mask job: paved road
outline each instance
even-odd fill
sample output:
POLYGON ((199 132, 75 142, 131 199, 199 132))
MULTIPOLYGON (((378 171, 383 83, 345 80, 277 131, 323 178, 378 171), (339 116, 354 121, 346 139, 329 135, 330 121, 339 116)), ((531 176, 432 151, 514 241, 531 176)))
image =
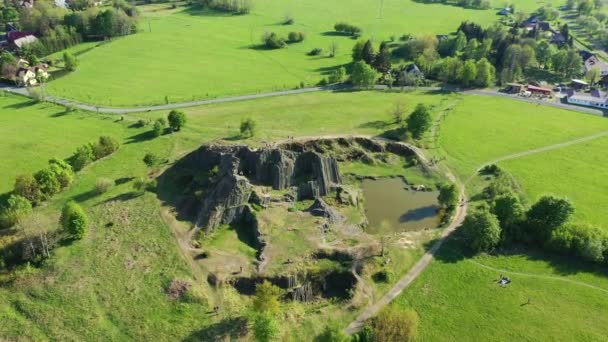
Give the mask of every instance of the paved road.
MULTIPOLYGON (((163 110, 168 110, 221 103, 226 103, 256 99, 290 95, 324 91, 331 91, 353 89, 348 85, 333 85, 324 87, 315 87, 264 93, 229 97, 207 100, 201 100, 148 106, 119 108, 115 107, 107 107, 81 103, 48 95, 45 98, 46 101, 62 105, 105 114, 124 114, 163 110)), ((446 91, 459 92, 465 94, 500 97, 559 108, 589 114, 607 116, 601 110, 566 104, 511 95, 488 89, 474 90, 462 90, 458 88, 448 87, 403 87, 392 89, 399 90, 409 90, 438 91, 442 90, 446 91)), ((6 84, 0 84, 0 89, 17 94, 29 97, 30 95, 26 89, 6 84)), ((378 85, 373 88, 376 90, 388 90, 387 86, 378 85)))
MULTIPOLYGON (((350 87, 342 85, 332 85, 334 86, 306 88, 282 91, 230 97, 207 100, 201 100, 169 104, 126 108, 106 107, 80 103, 48 95, 44 99, 49 102, 95 112, 107 114, 124 114, 162 110, 168 110, 184 108, 212 104, 233 102, 256 99, 290 95, 322 91, 331 91, 349 89, 350 87)), ((29 97, 31 96, 26 89, 5 84, 1 84, 0 89, 13 93, 29 97)))

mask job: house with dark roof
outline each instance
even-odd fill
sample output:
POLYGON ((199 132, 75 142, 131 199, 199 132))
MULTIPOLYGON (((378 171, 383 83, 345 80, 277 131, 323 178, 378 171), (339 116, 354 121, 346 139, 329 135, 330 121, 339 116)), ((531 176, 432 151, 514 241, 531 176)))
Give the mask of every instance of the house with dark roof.
POLYGON ((35 42, 38 40, 33 34, 29 32, 15 31, 11 31, 6 34, 5 39, 3 42, 3 47, 13 50, 19 50, 26 46, 35 42))
POLYGON ((419 78, 424 78, 424 74, 419 68, 416 64, 410 64, 405 68, 404 73, 410 76, 411 77, 419 78))

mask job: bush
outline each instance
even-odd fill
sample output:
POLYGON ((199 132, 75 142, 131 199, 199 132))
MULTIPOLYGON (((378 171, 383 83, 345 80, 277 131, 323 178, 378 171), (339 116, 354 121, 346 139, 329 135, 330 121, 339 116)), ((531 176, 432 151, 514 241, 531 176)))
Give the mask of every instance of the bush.
POLYGON ((54 172, 49 169, 43 169, 34 174, 34 178, 35 178, 37 182, 44 199, 47 199, 56 194, 61 190, 61 185, 54 172))
POLYGON ((153 167, 158 165, 161 161, 161 158, 157 155, 152 153, 148 153, 144 156, 143 160, 145 164, 149 167, 153 167))
POLYGON ((65 188, 71 184, 73 180, 74 176, 74 172, 72 166, 66 162, 62 160, 56 159, 58 158, 54 158, 49 161, 49 168, 55 175, 60 184, 61 188, 65 188))
POLYGON ((255 135, 256 127, 256 123, 253 119, 249 118, 242 120, 240 126, 240 132, 243 137, 245 137, 249 138, 254 136, 255 135))
POLYGON ((432 123, 432 119, 429 112, 428 107, 423 104, 418 104, 415 109, 412 113, 406 120, 408 129, 412 134, 415 139, 420 139, 425 132, 431 127, 432 123))
POLYGON ((97 160, 110 155, 117 151, 120 145, 117 139, 107 136, 101 136, 97 144, 93 148, 93 153, 96 161, 97 160))
POLYGON ((372 278, 374 282, 379 283, 390 283, 394 280, 394 275, 391 271, 384 269, 380 271, 379 271, 372 275, 372 278))
POLYGON ((165 119, 163 118, 159 118, 154 122, 153 129, 153 133, 154 137, 158 137, 162 135, 163 134, 167 123, 165 119))
POLYGON ((29 200, 23 196, 17 195, 11 195, 8 199, 6 204, 0 207, 0 228, 8 228, 13 226, 19 222, 23 218, 28 215, 32 212, 32 206, 29 200))
POLYGON ((263 35, 262 41, 264 45, 267 49, 278 49, 286 47, 286 43, 284 38, 279 37, 276 33, 272 32, 273 33, 267 33, 263 35))
POLYGON ((43 195, 41 191, 38 183, 34 176, 29 174, 27 175, 21 175, 17 176, 15 181, 14 188, 14 192, 15 194, 25 198, 33 204, 37 204, 43 201, 43 195))
POLYGON ((357 37, 361 35, 362 31, 359 27, 350 24, 344 23, 338 23, 334 25, 334 27, 335 31, 353 36, 357 37))
POLYGON ((61 225, 66 233, 71 237, 75 239, 81 239, 85 234, 87 229, 88 223, 88 219, 84 211, 79 205, 72 201, 69 201, 63 208, 60 220, 61 225))
POLYGON ((69 158, 69 162, 73 169, 73 170, 78 171, 82 170, 87 165, 92 162, 95 158, 93 151, 93 147, 88 144, 82 146, 77 149, 73 155, 69 158))
POLYGON ((185 125, 187 120, 184 112, 176 110, 172 110, 168 115, 168 124, 172 131, 180 131, 183 126, 185 125))
POLYGON ((310 56, 317 56, 322 54, 323 50, 324 49, 319 48, 315 48, 311 50, 308 54, 310 56))
POLYGON ((68 52, 65 52, 63 56, 64 61, 65 69, 69 71, 75 71, 78 65, 78 59, 72 54, 68 52))
POLYGON ((419 319, 418 314, 412 310, 400 310, 390 306, 388 306, 381 311, 379 315, 372 320, 371 325, 371 333, 373 341, 394 341, 405 342, 414 340, 416 338, 419 319))
POLYGON ((489 212, 488 208, 479 208, 468 215, 462 225, 461 230, 464 238, 471 250, 476 253, 481 252, 486 252, 490 251, 498 245, 501 235, 501 229, 498 220, 495 215, 489 212))
POLYGON ((152 192, 156 192, 157 184, 156 180, 150 180, 142 177, 136 179, 133 184, 133 188, 137 191, 142 193, 146 191, 152 192))
POLYGON ((290 15, 286 15, 283 22, 283 25, 291 25, 295 24, 295 19, 290 15))
POLYGON ((606 261, 608 254, 608 235, 600 229, 590 226, 569 224, 560 227, 553 231, 551 238, 548 244, 549 248, 561 254, 569 254, 577 256, 589 261, 596 262, 606 261))
POLYGON ((336 69, 330 74, 328 82, 332 84, 341 83, 345 81, 347 76, 346 73, 346 69, 343 67, 339 67, 341 68, 336 69))
POLYGON ((110 179, 106 178, 98 178, 96 181, 95 187, 95 191, 97 194, 101 194, 106 192, 110 190, 114 185, 114 181, 110 179))
POLYGON ((304 41, 305 37, 305 34, 302 32, 290 32, 288 35, 288 41, 291 43, 301 42, 304 41))

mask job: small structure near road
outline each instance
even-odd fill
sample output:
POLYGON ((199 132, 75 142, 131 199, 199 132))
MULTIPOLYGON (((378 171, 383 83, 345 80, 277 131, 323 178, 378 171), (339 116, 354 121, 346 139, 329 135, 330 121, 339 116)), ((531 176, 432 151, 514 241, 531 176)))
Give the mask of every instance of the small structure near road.
POLYGON ((511 94, 519 94, 523 92, 525 88, 525 85, 517 83, 508 83, 506 87, 504 88, 504 92, 511 94))
POLYGON ((571 82, 571 87, 575 90, 581 90, 586 89, 589 85, 588 83, 582 80, 578 79, 572 79, 571 82))
POLYGON ((531 93, 532 95, 551 96, 552 94, 552 90, 547 88, 537 87, 539 86, 528 85, 527 87, 527 91, 531 93))

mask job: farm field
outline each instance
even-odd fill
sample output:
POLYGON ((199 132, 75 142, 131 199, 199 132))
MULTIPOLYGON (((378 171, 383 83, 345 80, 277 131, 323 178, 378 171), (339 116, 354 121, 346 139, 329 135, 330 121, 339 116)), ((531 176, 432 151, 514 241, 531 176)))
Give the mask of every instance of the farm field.
POLYGON ((438 257, 413 284, 410 288, 399 297, 393 305, 415 309, 421 317, 418 341, 451 341, 456 340, 479 341, 483 340, 504 341, 603 341, 608 333, 605 313, 608 308, 608 284, 606 269, 590 269, 563 259, 547 259, 533 253, 504 256, 481 256, 463 259, 457 241, 452 241, 441 250, 438 257), (495 281, 502 275, 512 278, 512 283, 503 289, 495 281))
MULTIPOLYGON (((77 71, 59 78, 48 85, 49 92, 54 95, 88 103, 110 106, 129 106, 193 100, 294 88, 302 84, 306 86, 316 85, 331 69, 350 62, 354 39, 333 34, 333 25, 340 20, 360 26, 364 30, 363 38, 373 38, 376 44, 393 36, 398 37, 406 33, 447 34, 454 31, 462 21, 472 20, 485 26, 497 21, 496 9, 504 4, 493 4, 497 7, 489 10, 465 9, 450 5, 418 3, 410 0, 357 1, 285 0, 278 1, 257 0, 251 15, 233 16, 215 13, 193 11, 183 7, 169 10, 168 5, 143 6, 139 33, 100 46, 80 56, 80 65, 77 71), (286 36, 289 31, 303 31, 306 35, 305 41, 280 50, 268 51, 259 48, 261 36, 267 31, 286 36), (337 56, 331 59, 326 56, 329 46, 334 42, 338 45, 337 56), (321 48, 326 52, 321 56, 311 57, 306 54, 314 48, 321 48), (295 19, 295 25, 280 25, 287 14, 295 19)), ((544 2, 518 0, 520 8, 532 11, 544 2)))

